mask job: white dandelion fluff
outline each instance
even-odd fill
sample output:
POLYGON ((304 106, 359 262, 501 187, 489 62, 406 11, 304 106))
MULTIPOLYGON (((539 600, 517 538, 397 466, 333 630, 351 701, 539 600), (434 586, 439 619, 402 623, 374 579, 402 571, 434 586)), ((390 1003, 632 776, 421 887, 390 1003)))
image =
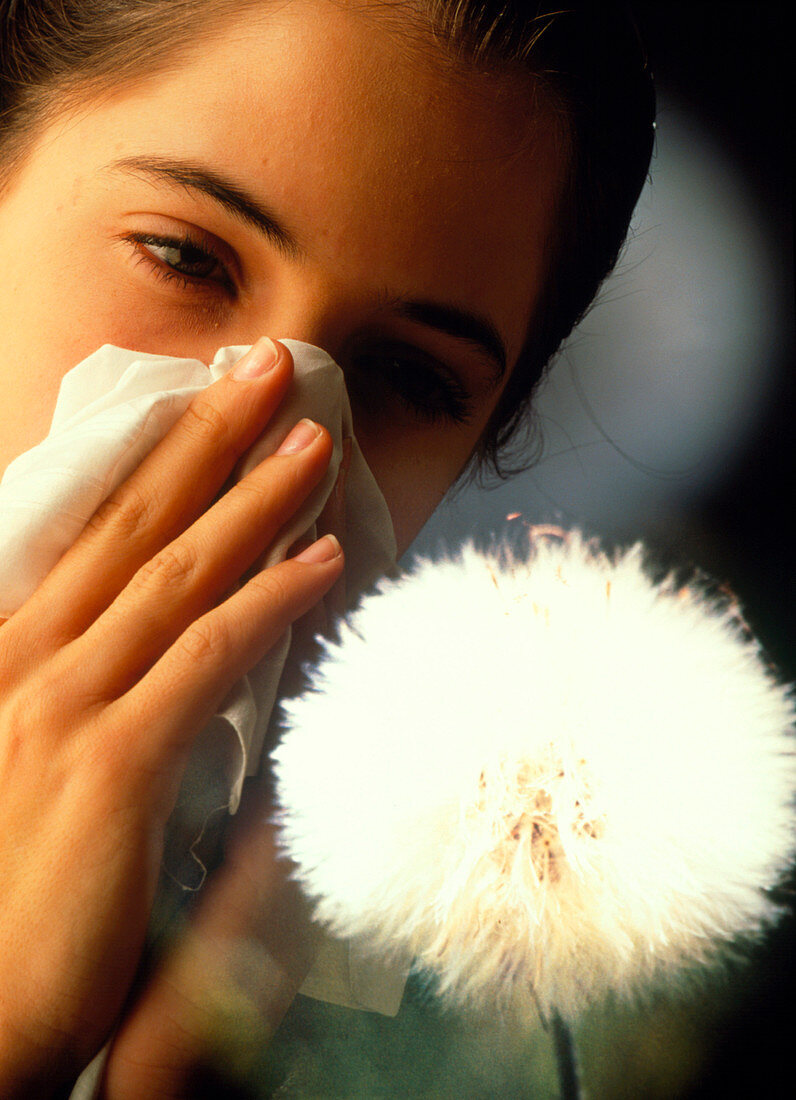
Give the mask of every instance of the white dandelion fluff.
POLYGON ((793 700, 766 665, 731 603, 712 598, 697 586, 649 579, 640 545, 612 559, 575 533, 560 540, 540 539, 528 562, 466 548, 456 560, 419 564, 412 576, 382 584, 343 625, 339 642, 328 643, 307 694, 286 704, 287 732, 274 754, 284 843, 306 893, 316 900, 316 916, 338 935, 368 936, 379 951, 410 949, 453 999, 479 1004, 532 997, 543 1012, 571 1020, 589 1003, 608 991, 631 996, 651 980, 678 973, 686 965, 710 960, 719 947, 740 936, 757 935, 777 914, 766 893, 786 872, 794 852, 793 700))

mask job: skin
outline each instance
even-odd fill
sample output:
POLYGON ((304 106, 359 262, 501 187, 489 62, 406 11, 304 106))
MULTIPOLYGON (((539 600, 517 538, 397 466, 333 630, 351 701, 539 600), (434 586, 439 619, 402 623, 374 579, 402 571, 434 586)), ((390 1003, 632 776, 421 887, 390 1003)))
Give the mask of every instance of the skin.
MULTIPOLYGON (((0 254, 7 291, 0 301, 0 469, 45 434, 63 373, 103 343, 209 360, 220 345, 252 343, 265 334, 296 338, 326 347, 347 373, 357 437, 387 501, 403 551, 467 462, 500 393, 499 364, 490 344, 440 330, 439 317, 406 305, 428 301, 481 319, 502 344, 509 371, 520 351, 542 280, 560 167, 554 126, 538 124, 524 82, 453 70, 438 46, 401 32, 382 12, 316 0, 292 0, 217 26, 179 66, 86 103, 37 134, 29 153, 0 194, 0 254), (162 171, 178 163, 222 178, 271 214, 290 237, 289 246, 194 186, 181 185, 162 171)), ((318 428, 305 450, 270 458, 217 505, 209 507, 232 465, 257 437, 290 382, 290 356, 281 347, 276 366, 261 378, 216 383, 126 483, 32 599, 0 630, 0 829, 7 841, 0 870, 0 967, 9 975, 0 1009, 0 1083, 9 1095, 46 1095, 98 1049, 121 1007, 137 963, 157 875, 162 835, 192 736, 227 690, 291 621, 316 606, 342 574, 342 558, 285 562, 224 602, 223 596, 321 477, 329 456, 328 435, 318 428), (129 640, 124 647, 101 643, 121 626, 129 640), (142 739, 140 713, 152 719, 142 739)), ((206 1035, 208 990, 220 987, 235 939, 258 936, 271 968, 258 1013, 267 1036, 293 996, 313 955, 301 906, 273 852, 273 838, 251 807, 233 829, 225 866, 207 889, 190 933, 131 1007, 117 1039, 105 1087, 108 1097, 180 1095, 206 1035)))

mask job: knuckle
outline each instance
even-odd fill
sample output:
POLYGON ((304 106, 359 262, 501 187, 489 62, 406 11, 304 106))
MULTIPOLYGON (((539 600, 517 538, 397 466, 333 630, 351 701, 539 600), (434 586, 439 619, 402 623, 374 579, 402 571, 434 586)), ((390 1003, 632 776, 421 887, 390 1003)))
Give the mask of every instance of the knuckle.
POLYGON ((223 413, 205 398, 201 398, 196 400, 191 404, 183 415, 181 423, 181 430, 190 438, 201 444, 226 441, 230 434, 230 423, 223 413))
POLYGON ((250 505, 259 510, 271 501, 273 494, 268 484, 262 477, 251 474, 236 483, 231 491, 238 502, 248 501, 250 505))
POLYGON ((216 663, 227 653, 230 647, 230 638, 229 631, 225 623, 221 619, 203 618, 193 623, 183 634, 180 641, 183 652, 194 664, 202 664, 212 661, 216 663))
POLYGON ((284 578, 278 571, 266 570, 253 577, 249 583, 268 603, 278 609, 283 608, 289 601, 289 592, 284 578))
POLYGON ((3 693, 2 706, 2 718, 3 740, 9 744, 14 743, 23 733, 31 722, 36 722, 37 716, 36 711, 40 703, 41 697, 38 692, 34 693, 28 691, 23 687, 18 687, 13 691, 8 690, 3 693))
POLYGON ((154 502, 140 493, 133 485, 127 484, 122 494, 112 496, 103 502, 88 521, 87 530, 91 531, 110 530, 120 539, 128 539, 149 525, 153 518, 154 502))
POLYGON ((4 624, 4 628, 0 642, 0 701, 4 698, 6 694, 18 680, 26 666, 29 653, 29 648, 24 637, 20 637, 13 629, 13 623, 10 628, 4 624))
POLYGON ((198 560, 195 553, 186 543, 174 543, 160 551, 156 556, 142 566, 138 571, 135 578, 135 585, 145 590, 167 588, 182 587, 192 578, 198 567, 198 560))
POLYGON ((52 728, 54 722, 58 725, 64 721, 67 709, 63 695, 63 684, 43 672, 4 695, 2 707, 2 723, 5 735, 11 739, 35 735, 40 737, 52 728))

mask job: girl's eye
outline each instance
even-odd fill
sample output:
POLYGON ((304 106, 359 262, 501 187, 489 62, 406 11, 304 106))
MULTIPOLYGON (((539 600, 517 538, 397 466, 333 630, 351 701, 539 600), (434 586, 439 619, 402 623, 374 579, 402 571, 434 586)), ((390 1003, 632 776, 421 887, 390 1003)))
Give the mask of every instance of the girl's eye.
POLYGON ((396 399, 418 419, 429 424, 447 422, 458 425, 466 423, 472 416, 472 400, 458 379, 442 364, 409 346, 369 349, 351 357, 346 372, 346 381, 352 399, 372 415, 390 415, 391 405, 396 399))
POLYGON ((227 291, 234 292, 234 284, 227 270, 215 254, 206 247, 187 236, 180 238, 172 238, 149 234, 136 233, 128 235, 127 239, 136 245, 140 260, 150 265, 155 275, 166 281, 176 280, 185 286, 194 289, 203 284, 214 283, 220 285, 227 291))

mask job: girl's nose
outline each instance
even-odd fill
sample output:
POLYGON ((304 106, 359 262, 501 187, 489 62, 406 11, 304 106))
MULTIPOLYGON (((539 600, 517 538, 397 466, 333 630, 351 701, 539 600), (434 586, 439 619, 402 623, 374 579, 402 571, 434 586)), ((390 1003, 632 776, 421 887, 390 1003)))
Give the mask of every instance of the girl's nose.
POLYGON ((252 342, 260 336, 266 335, 276 339, 294 339, 322 348, 341 365, 347 349, 361 330, 371 321, 373 309, 346 292, 344 288, 332 285, 325 281, 321 286, 308 276, 301 282, 294 280, 267 303, 266 307, 251 318, 252 328, 259 326, 258 330, 249 332, 247 342, 252 342))

